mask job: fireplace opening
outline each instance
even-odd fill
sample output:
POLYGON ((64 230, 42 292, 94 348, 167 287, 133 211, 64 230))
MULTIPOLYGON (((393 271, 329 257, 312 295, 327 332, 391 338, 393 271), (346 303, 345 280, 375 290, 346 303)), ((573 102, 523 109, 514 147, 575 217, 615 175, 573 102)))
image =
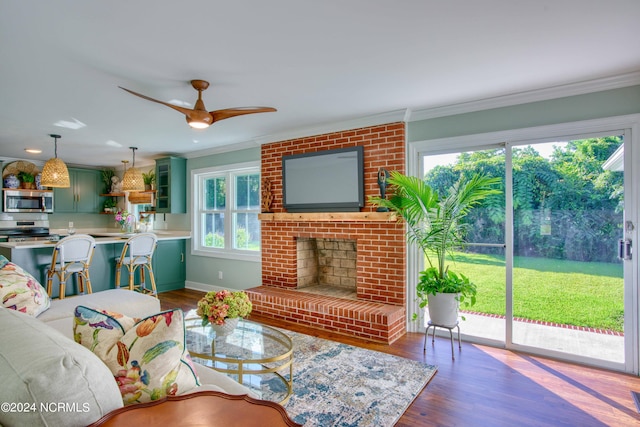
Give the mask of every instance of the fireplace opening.
POLYGON ((297 290, 316 294, 353 299, 357 299, 356 283, 357 271, 356 265, 357 247, 356 240, 350 239, 304 238, 297 238, 297 290))

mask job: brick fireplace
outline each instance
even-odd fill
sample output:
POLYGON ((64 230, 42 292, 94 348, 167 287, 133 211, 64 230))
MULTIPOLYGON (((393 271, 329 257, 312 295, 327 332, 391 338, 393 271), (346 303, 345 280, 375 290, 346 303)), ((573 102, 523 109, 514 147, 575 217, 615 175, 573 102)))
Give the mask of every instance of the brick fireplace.
MULTIPOLYGON (((262 178, 270 179, 273 197, 272 213, 261 214, 262 252, 262 286, 248 290, 257 314, 390 344, 406 332, 405 238, 404 227, 388 214, 375 212, 375 208, 367 203, 361 212, 311 213, 286 213, 282 207, 281 157, 285 155, 360 145, 364 147, 365 197, 379 194, 377 176, 379 167, 404 172, 405 123, 388 124, 262 145, 262 178), (339 281, 341 286, 351 283, 357 298, 353 300, 299 292, 297 287, 310 285, 310 279, 299 279, 298 246, 300 242, 323 242, 327 240, 353 246, 355 250, 350 261, 330 261, 346 275, 344 280, 331 277, 331 281, 339 281)), ((317 269, 323 268, 318 261, 317 269)))
POLYGON ((356 266, 357 252, 357 240, 347 239, 302 238, 298 238, 296 242, 297 258, 297 289, 321 286, 340 288, 356 293, 356 284, 357 270, 356 266))

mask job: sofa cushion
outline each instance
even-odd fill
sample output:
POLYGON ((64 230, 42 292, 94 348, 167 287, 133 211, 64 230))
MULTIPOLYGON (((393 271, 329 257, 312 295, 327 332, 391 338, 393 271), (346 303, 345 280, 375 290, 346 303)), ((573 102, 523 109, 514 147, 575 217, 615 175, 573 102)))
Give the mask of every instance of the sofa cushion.
POLYGON ((52 300, 50 308, 38 316, 38 320, 45 322, 73 340, 73 320, 75 307, 79 305, 121 313, 130 317, 145 317, 159 312, 161 308, 159 300, 152 296, 146 295, 126 289, 111 289, 90 294, 67 297, 61 300, 52 300))
POLYGON ((125 289, 111 289, 103 291, 97 292, 90 294, 66 297, 65 299, 51 301, 51 308, 38 316, 39 320, 46 322, 63 318, 74 318, 74 311, 76 306, 81 305, 88 307, 121 313, 130 317, 144 317, 160 312, 160 303, 158 299, 154 297, 125 289))
POLYGON ((0 255, 0 299, 4 307, 12 309, 34 316, 38 315, 49 308, 50 304, 50 299, 46 291, 38 281, 30 274, 17 265, 7 260, 4 256, 0 255))
POLYGON ((0 376, 2 383, 0 390, 0 402, 19 404, 30 409, 16 412, 0 411, 0 426, 84 426, 96 421, 109 412, 123 406, 121 395, 110 371, 95 355, 85 348, 34 318, 25 314, 0 307, 0 376))
POLYGON ((91 350, 108 366, 118 383, 124 404, 140 403, 159 399, 167 395, 181 394, 199 385, 195 369, 185 345, 185 329, 182 310, 178 309, 161 312, 137 321, 127 316, 98 310, 78 305, 75 311, 74 334, 75 340, 91 350))

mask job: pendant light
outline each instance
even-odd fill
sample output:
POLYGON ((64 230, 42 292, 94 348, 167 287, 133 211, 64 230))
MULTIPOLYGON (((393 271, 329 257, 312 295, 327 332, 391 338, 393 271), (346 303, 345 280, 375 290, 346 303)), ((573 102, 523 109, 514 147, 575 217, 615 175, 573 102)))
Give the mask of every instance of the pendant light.
POLYGON ((132 167, 127 170, 124 174, 123 179, 123 185, 122 190, 132 192, 145 190, 143 178, 141 172, 135 168, 135 150, 137 150, 137 147, 129 147, 133 152, 133 158, 132 167))
POLYGON ((49 159, 45 164, 42 171, 41 180, 41 185, 47 187, 66 188, 70 187, 70 182, 69 173, 66 164, 61 159, 57 158, 57 139, 62 137, 60 135, 50 134, 50 137, 54 138, 54 158, 49 159))

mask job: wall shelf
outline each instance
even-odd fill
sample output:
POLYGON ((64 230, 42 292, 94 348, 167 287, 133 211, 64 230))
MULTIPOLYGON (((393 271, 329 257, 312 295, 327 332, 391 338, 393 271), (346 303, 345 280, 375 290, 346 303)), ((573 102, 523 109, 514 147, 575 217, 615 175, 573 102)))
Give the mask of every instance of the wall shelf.
POLYGON ((258 219, 262 221, 293 221, 300 222, 339 221, 362 222, 366 221, 371 222, 381 222, 396 221, 396 214, 389 212, 319 212, 317 213, 262 213, 258 215, 258 219))

